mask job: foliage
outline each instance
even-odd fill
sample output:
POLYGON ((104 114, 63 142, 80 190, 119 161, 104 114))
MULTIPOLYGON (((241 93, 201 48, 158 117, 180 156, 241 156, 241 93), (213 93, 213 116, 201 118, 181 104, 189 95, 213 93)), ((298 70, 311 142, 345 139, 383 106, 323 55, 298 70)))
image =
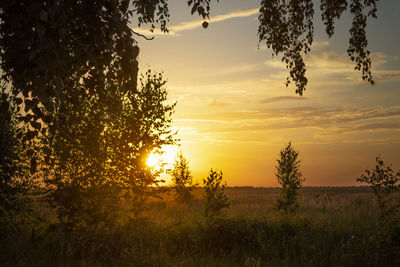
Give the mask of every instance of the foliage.
POLYGON ((42 128, 41 123, 49 124, 51 130, 57 127, 52 118, 53 111, 67 96, 68 91, 73 87, 83 86, 93 91, 104 90, 103 82, 109 71, 117 73, 122 87, 136 88, 138 47, 135 45, 131 30, 128 26, 128 21, 126 1, 45 1, 2 1, 0 8, 0 41, 2 64, 2 78, 11 83, 13 95, 21 97, 19 101, 23 101, 25 112, 32 112, 27 114, 21 113, 21 119, 32 125, 26 137, 30 139, 38 135, 42 128))
POLYGON ((390 166, 386 166, 381 158, 376 156, 376 165, 374 169, 370 170, 366 169, 364 174, 357 178, 358 182, 369 184, 373 191, 380 210, 380 214, 378 218, 375 231, 371 236, 370 241, 374 246, 374 253, 383 257, 393 257, 390 248, 400 245, 400 233, 398 213, 400 207, 393 200, 393 193, 400 191, 400 170, 396 173, 392 170, 390 166))
MULTIPOLYGON (((147 23, 153 30, 158 24, 162 31, 168 32, 167 23, 170 17, 167 0, 143 1, 138 0, 96 1, 25 1, 3 1, 0 5, 0 50, 2 78, 11 84, 13 95, 19 98, 18 110, 24 108, 27 113, 21 112, 20 119, 32 126, 25 137, 31 139, 39 135, 39 131, 46 131, 48 126, 53 130, 57 127, 52 116, 54 110, 67 97, 69 88, 81 86, 91 88, 90 92, 102 93, 105 89, 105 81, 109 72, 115 73, 121 88, 136 88, 138 68, 137 58, 139 51, 135 37, 136 33, 129 27, 130 19, 135 18, 140 26, 147 23)), ((262 0, 260 8, 258 34, 260 44, 265 42, 275 55, 283 54, 282 59, 290 70, 286 85, 290 84, 290 78, 295 84, 297 93, 302 95, 307 85, 306 68, 303 56, 310 52, 314 33, 313 19, 314 9, 312 0, 293 1, 285 0, 262 0)), ((348 9, 353 16, 353 20, 347 52, 352 61, 356 63, 355 69, 362 71, 362 78, 372 84, 370 52, 367 48, 366 28, 368 17, 376 18, 377 11, 376 4, 377 0, 345 0, 335 1, 321 0, 320 7, 327 34, 330 38, 334 33, 334 22, 348 9)), ((192 15, 196 13, 204 19, 210 18, 210 0, 187 0, 192 15)), ((206 28, 208 24, 205 20, 202 25, 206 28)))
MULTIPOLYGON (((314 27, 313 23, 314 9, 312 0, 290 1, 292 0, 262 0, 260 9, 258 35, 260 44, 265 42, 268 48, 272 49, 274 55, 278 55, 283 52, 282 60, 290 71, 287 79, 286 86, 290 84, 291 80, 296 84, 296 93, 302 95, 308 82, 306 75, 306 67, 303 56, 310 52, 314 36, 314 27)), ((373 85, 374 82, 371 71, 371 63, 370 52, 367 48, 366 27, 368 17, 376 18, 377 9, 375 4, 380 0, 341 0, 337 1, 321 0, 320 7, 322 14, 322 20, 326 27, 326 32, 330 38, 334 33, 334 21, 339 18, 348 8, 353 17, 352 26, 350 30, 349 48, 347 49, 347 53, 351 60, 356 63, 355 70, 362 70, 362 79, 367 81, 373 85)))
POLYGON ((156 74, 148 71, 140 78, 140 87, 136 90, 125 92, 111 81, 107 85, 107 94, 100 98, 77 95, 75 100, 66 102, 57 116, 59 123, 59 128, 54 135, 47 135, 43 142, 48 142, 51 149, 51 157, 43 162, 47 185, 50 191, 49 200, 57 208, 59 219, 65 219, 73 224, 82 223, 87 226, 96 227, 112 227, 120 218, 124 208, 129 209, 136 216, 143 208, 144 201, 155 191, 151 185, 157 185, 157 173, 153 173, 145 164, 146 156, 154 149, 159 148, 163 145, 174 143, 173 134, 170 130, 171 117, 175 104, 170 105, 165 103, 167 99, 166 83, 161 74, 156 74))
POLYGON ((385 166, 383 160, 380 159, 380 157, 376 157, 376 165, 374 169, 370 170, 366 169, 364 174, 357 178, 357 182, 365 183, 369 184, 371 188, 372 188, 379 206, 382 212, 385 213, 393 212, 393 208, 396 208, 391 201, 391 195, 395 192, 400 190, 400 170, 396 173, 392 170, 390 166, 385 166))
MULTIPOLYGON (((175 141, 174 136, 175 132, 171 131, 172 116, 176 103, 170 104, 167 103, 168 93, 166 87, 166 81, 161 73, 154 73, 149 70, 139 78, 139 89, 135 92, 129 92, 121 97, 123 101, 119 108, 112 111, 112 117, 105 133, 105 141, 107 145, 107 162, 105 166, 109 180, 117 181, 125 197, 131 205, 131 209, 137 214, 143 207, 143 202, 156 191, 149 185, 158 185, 157 177, 159 173, 153 172, 145 163, 148 155, 154 150, 159 149, 164 145, 173 144, 175 141)), ((113 103, 113 107, 118 106, 113 103)))
MULTIPOLYGON (((153 29, 157 23, 163 31, 167 31, 166 25, 169 19, 168 4, 166 0, 146 1, 135 0, 67 1, 33 1, 29 0, 17 1, 2 1, 0 5, 0 52, 2 73, 1 78, 10 83, 13 95, 18 98, 18 110, 21 120, 31 125, 25 138, 29 140, 48 130, 53 131, 57 128, 53 112, 68 98, 69 90, 80 87, 89 88, 88 95, 101 95, 105 93, 107 80, 110 73, 114 74, 121 90, 136 90, 137 83, 138 63, 137 59, 139 51, 135 37, 136 33, 130 28, 130 18, 136 18, 139 25, 150 24, 153 29)), ((192 14, 197 13, 205 19, 209 14, 209 0, 190 0, 187 5, 192 6, 192 14)))
POLYGON ((171 172, 173 186, 175 193, 176 200, 183 203, 187 202, 193 198, 192 190, 194 189, 193 178, 191 172, 189 168, 189 164, 188 160, 184 157, 182 152, 180 152, 177 157, 175 161, 174 166, 171 172))
POLYGON ((2 87, 0 93, 0 175, 0 209, 1 217, 6 216, 3 212, 18 211, 22 206, 28 189, 31 187, 33 180, 29 173, 29 166, 28 158, 25 152, 25 148, 18 137, 22 130, 18 128, 15 119, 14 106, 11 99, 7 93, 4 86, 2 87))
POLYGON ((223 177, 222 171, 218 173, 218 172, 211 169, 208 177, 203 180, 204 186, 204 204, 205 206, 204 213, 206 217, 209 221, 214 221, 216 217, 220 214, 223 208, 229 208, 230 204, 229 200, 225 192, 225 188, 226 184, 221 184, 223 177))
POLYGON ((278 164, 276 167, 276 176, 278 180, 278 183, 282 186, 280 194, 277 200, 276 206, 280 210, 286 215, 295 212, 299 206, 297 198, 298 191, 302 186, 303 179, 300 171, 299 170, 300 160, 298 160, 298 154, 290 143, 280 152, 280 159, 277 160, 278 164))
MULTIPOLYGON (((242 266, 246 263, 255 263, 260 262, 260 266, 398 266, 400 262, 398 255, 399 243, 392 242, 386 249, 386 254, 376 254, 377 243, 371 241, 371 234, 375 231, 377 210, 376 203, 372 201, 374 196, 372 190, 366 187, 304 188, 304 196, 307 200, 297 216, 283 221, 281 217, 268 215, 263 211, 268 210, 272 213, 271 201, 259 201, 273 199, 277 192, 276 188, 242 188, 228 187, 229 196, 234 202, 224 218, 219 218, 211 224, 204 220, 199 213, 201 209, 200 198, 203 188, 196 188, 194 192, 196 198, 191 206, 182 206, 172 200, 165 199, 157 199, 150 203, 149 218, 144 221, 131 220, 117 225, 112 230, 98 231, 86 231, 78 228, 74 234, 66 238, 65 258, 60 258, 57 246, 57 230, 51 222, 52 210, 29 222, 16 234, 11 235, 0 242, 0 266, 23 266, 27 265, 42 266, 128 266, 132 265, 147 266, 188 266, 242 266), (320 196, 328 194, 334 202, 327 212, 323 211, 320 196), (250 213, 243 214, 244 209, 250 213)), ((45 207, 38 205, 36 210, 44 212, 45 207)), ((400 195, 394 194, 397 199, 400 195)))

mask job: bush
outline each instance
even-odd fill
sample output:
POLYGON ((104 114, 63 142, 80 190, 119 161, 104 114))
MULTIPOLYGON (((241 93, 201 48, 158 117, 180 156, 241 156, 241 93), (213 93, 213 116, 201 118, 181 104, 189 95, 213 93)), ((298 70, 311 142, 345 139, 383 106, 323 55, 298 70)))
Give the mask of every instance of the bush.
POLYGON ((205 189, 204 194, 205 210, 204 210, 206 218, 210 221, 214 221, 216 217, 220 214, 223 208, 229 208, 230 204, 229 200, 225 193, 225 188, 226 184, 221 184, 223 176, 222 170, 219 174, 211 168, 208 178, 203 180, 205 189))
POLYGON ((295 151, 290 142, 280 153, 281 157, 277 160, 278 164, 276 167, 276 176, 278 180, 279 184, 281 184, 282 188, 276 204, 277 209, 281 211, 286 215, 290 213, 294 213, 297 209, 299 205, 297 197, 298 191, 302 186, 303 181, 301 172, 299 170, 300 160, 298 160, 298 152, 295 151))
POLYGON ((171 173, 176 200, 183 203, 187 202, 193 198, 192 192, 194 188, 193 179, 189 168, 188 161, 184 158, 182 153, 179 153, 178 157, 175 162, 174 167, 171 173))
POLYGON ((382 213, 389 213, 393 211, 393 210, 398 208, 391 201, 391 194, 395 192, 400 190, 400 169, 396 174, 389 166, 385 166, 383 160, 376 156, 376 165, 374 169, 370 170, 366 169, 364 174, 357 178, 357 182, 365 183, 369 184, 373 191, 375 195, 377 201, 382 213))
POLYGON ((393 202, 392 195, 393 193, 400 190, 400 170, 396 174, 389 166, 385 166, 384 162, 378 157, 376 157, 376 165, 374 169, 370 170, 366 169, 364 174, 357 178, 358 182, 369 184, 375 195, 380 211, 375 230, 371 236, 369 242, 372 247, 374 256, 381 261, 390 261, 390 258, 396 257, 393 251, 399 248, 400 243, 398 209, 398 205, 393 202))

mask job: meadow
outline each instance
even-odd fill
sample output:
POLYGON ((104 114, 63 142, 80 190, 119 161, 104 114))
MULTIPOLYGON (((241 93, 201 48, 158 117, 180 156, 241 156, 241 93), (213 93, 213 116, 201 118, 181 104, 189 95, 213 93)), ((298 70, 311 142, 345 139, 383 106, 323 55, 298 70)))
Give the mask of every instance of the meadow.
MULTIPOLYGON (((96 229, 72 230, 65 234, 64 253, 60 255, 57 221, 53 210, 39 203, 34 207, 30 221, 23 217, 25 221, 20 223, 15 233, 1 242, 0 266, 398 266, 400 262, 400 226, 392 227, 386 232, 379 225, 379 209, 371 189, 367 187, 305 187, 300 190, 300 208, 294 216, 283 216, 273 208, 280 188, 227 187, 226 192, 231 202, 230 208, 224 210, 220 216, 212 222, 207 221, 203 214, 203 188, 194 188, 194 198, 188 204, 177 203, 172 193, 160 193, 161 198, 150 199, 140 217, 129 219, 115 227, 110 226, 96 229)), ((400 195, 396 194, 393 201, 400 203, 400 195)))

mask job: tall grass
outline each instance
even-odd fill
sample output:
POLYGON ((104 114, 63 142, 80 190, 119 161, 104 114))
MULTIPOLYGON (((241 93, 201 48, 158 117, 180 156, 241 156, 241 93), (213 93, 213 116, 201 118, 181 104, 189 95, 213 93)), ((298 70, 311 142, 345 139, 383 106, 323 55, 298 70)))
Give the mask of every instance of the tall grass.
MULTIPOLYGON (((18 223, 20 228, 1 238, 0 251, 0 266, 7 266, 395 266, 400 264, 400 240, 395 238, 400 235, 400 228, 391 233, 393 240, 386 243, 379 243, 374 239, 379 210, 370 190, 364 187, 344 188, 305 188, 300 190, 300 208, 296 217, 284 218, 272 207, 280 189, 270 188, 227 188, 226 192, 232 201, 230 209, 225 210, 219 218, 211 223, 203 217, 202 188, 194 189, 194 199, 188 204, 177 203, 173 195, 164 194, 162 199, 153 199, 148 203, 146 211, 141 217, 126 221, 117 226, 103 229, 74 229, 67 233, 65 250, 62 259, 59 252, 56 222, 51 209, 38 204, 29 219, 18 223)), ((396 201, 400 199, 400 195, 395 195, 396 201)))

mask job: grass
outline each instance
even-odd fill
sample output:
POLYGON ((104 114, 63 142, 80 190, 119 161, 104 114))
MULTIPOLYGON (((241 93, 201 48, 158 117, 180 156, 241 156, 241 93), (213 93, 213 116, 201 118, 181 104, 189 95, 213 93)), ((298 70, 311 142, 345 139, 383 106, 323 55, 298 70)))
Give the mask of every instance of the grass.
MULTIPOLYGON (((394 266, 399 265, 400 243, 396 238, 400 235, 400 227, 394 227, 388 235, 381 235, 377 231, 377 220, 379 213, 372 191, 366 187, 306 187, 300 190, 301 208, 295 217, 283 218, 272 208, 280 189, 268 188, 235 187, 225 189, 232 203, 231 207, 225 210, 219 219, 210 224, 203 218, 202 189, 197 187, 194 192, 195 198, 188 204, 175 203, 173 195, 164 194, 162 199, 151 199, 141 220, 131 220, 117 227, 106 227, 99 229, 74 230, 65 235, 65 248, 61 257, 58 242, 58 228, 54 221, 54 214, 51 209, 38 205, 28 220, 19 223, 20 228, 0 240, 0 266, 7 266, 394 266)), ((394 199, 400 204, 400 195, 396 194, 394 199)))

